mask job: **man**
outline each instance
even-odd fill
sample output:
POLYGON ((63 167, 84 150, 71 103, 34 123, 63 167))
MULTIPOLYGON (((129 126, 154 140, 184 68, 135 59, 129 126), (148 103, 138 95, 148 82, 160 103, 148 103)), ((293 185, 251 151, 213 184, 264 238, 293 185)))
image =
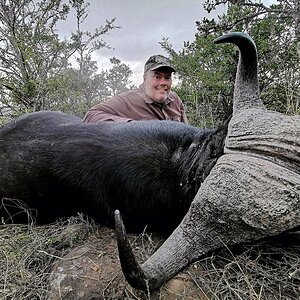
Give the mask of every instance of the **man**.
POLYGON ((176 72, 168 59, 161 55, 154 55, 148 59, 144 67, 143 83, 138 88, 121 93, 103 102, 92 107, 86 114, 83 121, 93 123, 101 121, 129 122, 135 120, 149 120, 153 119, 160 120, 170 120, 187 123, 187 117, 181 100, 176 93, 171 91, 172 81, 172 72, 176 72))

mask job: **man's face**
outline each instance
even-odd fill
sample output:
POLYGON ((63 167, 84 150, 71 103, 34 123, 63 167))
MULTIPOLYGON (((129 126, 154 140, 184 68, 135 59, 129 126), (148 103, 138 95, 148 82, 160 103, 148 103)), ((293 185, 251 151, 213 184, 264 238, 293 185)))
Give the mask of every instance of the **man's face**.
POLYGON ((172 72, 167 69, 168 70, 162 70, 158 69, 158 70, 151 71, 147 71, 144 75, 144 82, 145 90, 146 94, 156 102, 161 103, 163 103, 167 98, 171 88, 172 82, 172 72))

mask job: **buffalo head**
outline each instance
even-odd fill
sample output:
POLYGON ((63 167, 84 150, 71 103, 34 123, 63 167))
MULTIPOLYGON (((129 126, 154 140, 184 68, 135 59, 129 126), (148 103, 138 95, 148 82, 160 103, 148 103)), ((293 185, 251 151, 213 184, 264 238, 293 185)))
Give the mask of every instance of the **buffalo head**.
POLYGON ((261 101, 259 90, 257 71, 257 52, 255 44, 247 34, 232 32, 215 40, 216 43, 232 43, 238 46, 240 53, 235 85, 233 104, 233 116, 230 122, 223 155, 219 159, 202 185, 194 199, 188 212, 180 224, 165 242, 147 261, 140 266, 133 256, 126 237, 119 211, 115 213, 116 227, 120 258, 123 271, 129 283, 136 288, 154 290, 201 256, 211 251, 222 247, 278 234, 300 225, 300 116, 289 116, 276 112, 266 110, 261 101))

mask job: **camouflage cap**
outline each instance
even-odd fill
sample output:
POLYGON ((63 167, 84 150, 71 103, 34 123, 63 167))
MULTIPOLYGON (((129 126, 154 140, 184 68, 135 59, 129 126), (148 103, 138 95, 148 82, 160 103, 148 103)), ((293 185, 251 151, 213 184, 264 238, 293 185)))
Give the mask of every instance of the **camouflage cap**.
POLYGON ((145 64, 144 68, 144 72, 146 72, 149 70, 151 70, 152 71, 162 67, 170 68, 172 73, 176 71, 174 67, 172 65, 169 59, 161 55, 154 55, 150 57, 145 64))

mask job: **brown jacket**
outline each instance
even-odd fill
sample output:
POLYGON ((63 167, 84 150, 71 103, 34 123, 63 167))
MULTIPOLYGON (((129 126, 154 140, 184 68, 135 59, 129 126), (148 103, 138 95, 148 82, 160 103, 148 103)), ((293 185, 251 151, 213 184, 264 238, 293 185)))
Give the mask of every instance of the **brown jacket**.
POLYGON ((135 120, 149 120, 153 119, 162 120, 172 120, 187 123, 187 117, 181 100, 176 93, 171 91, 167 100, 163 104, 159 104, 153 101, 150 97, 145 94, 144 86, 140 84, 139 88, 134 89, 124 92, 109 99, 108 100, 94 106, 87 112, 84 118, 84 122, 91 123, 95 123, 99 121, 104 121, 127 122, 135 120))

